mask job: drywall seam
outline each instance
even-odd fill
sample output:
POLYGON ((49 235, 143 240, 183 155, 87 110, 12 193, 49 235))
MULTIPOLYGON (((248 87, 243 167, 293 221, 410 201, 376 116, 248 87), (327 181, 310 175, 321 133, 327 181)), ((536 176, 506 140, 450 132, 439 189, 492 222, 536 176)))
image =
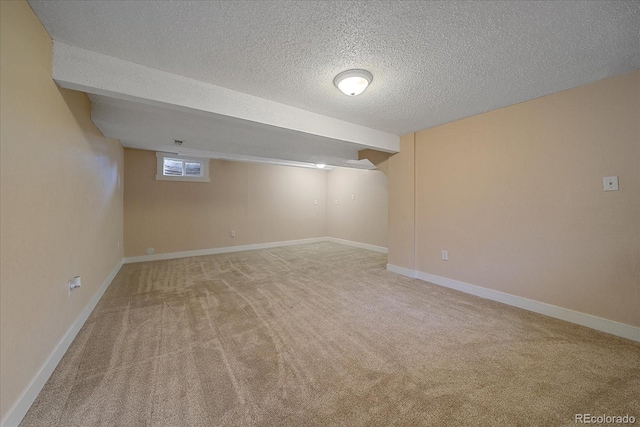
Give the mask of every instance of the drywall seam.
POLYGON ((8 411, 4 420, 0 423, 0 427, 17 427, 20 423, 55 369, 71 344, 93 310, 119 271, 123 264, 122 259, 112 270, 85 308, 75 320, 62 338, 58 343, 38 372, 10 410, 8 411))
POLYGON ((262 249, 301 244, 322 242, 327 240, 324 237, 312 238, 284 241, 234 246, 175 252, 149 255, 126 257, 124 259, 124 264, 150 261, 174 259, 198 256, 211 255, 244 251, 262 249))
POLYGON ((125 264, 141 262, 162 260, 184 258, 189 257, 219 254, 271 248, 328 241, 382 253, 387 253, 387 248, 363 243, 329 237, 319 237, 317 238, 312 238, 284 241, 245 245, 234 246, 196 250, 157 254, 129 257, 125 257, 123 261, 125 264))
POLYGON ((393 265, 387 264, 388 271, 429 282, 438 285, 527 310, 552 317, 628 339, 640 342, 640 328, 603 318, 557 306, 498 291, 420 271, 414 271, 393 265))

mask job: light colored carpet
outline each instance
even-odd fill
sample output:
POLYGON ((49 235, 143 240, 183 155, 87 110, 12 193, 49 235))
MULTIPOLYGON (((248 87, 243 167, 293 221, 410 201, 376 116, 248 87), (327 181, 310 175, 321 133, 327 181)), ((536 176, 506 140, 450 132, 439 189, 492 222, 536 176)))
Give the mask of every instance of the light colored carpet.
POLYGON ((574 425, 574 413, 640 415, 640 344, 581 327, 387 272, 385 255, 331 243, 321 243, 246 252, 124 265, 22 422, 21 426, 376 426, 399 425, 451 426, 460 425, 574 425))

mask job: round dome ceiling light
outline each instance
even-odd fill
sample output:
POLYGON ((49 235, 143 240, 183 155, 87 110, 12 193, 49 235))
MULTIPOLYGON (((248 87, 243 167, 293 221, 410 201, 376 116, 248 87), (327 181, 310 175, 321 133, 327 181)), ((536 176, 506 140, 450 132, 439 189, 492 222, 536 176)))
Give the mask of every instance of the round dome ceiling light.
POLYGON ((365 70, 359 69, 352 69, 354 70, 349 70, 339 73, 334 79, 334 84, 345 94, 349 96, 355 96, 361 94, 373 80, 373 77, 371 73, 365 70))

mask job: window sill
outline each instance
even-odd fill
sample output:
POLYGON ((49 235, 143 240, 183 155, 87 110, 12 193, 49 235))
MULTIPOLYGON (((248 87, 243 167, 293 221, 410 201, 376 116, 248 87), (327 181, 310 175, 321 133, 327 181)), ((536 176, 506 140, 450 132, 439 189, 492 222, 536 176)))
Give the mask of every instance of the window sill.
POLYGON ((172 176, 156 175, 156 180, 163 181, 168 181, 191 182, 206 182, 206 183, 210 182, 210 178, 206 177, 199 177, 177 176, 172 176))

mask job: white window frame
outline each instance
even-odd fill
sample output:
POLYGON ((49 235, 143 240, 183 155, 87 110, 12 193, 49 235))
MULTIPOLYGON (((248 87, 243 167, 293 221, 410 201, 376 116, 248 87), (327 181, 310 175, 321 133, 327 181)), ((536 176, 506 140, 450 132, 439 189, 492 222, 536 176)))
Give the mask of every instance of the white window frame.
POLYGON ((176 154, 161 152, 156 152, 157 162, 157 167, 156 180, 169 181, 196 182, 210 182, 209 173, 209 159, 205 158, 198 158, 182 156, 176 154), (202 176, 188 176, 164 175, 164 159, 172 159, 187 162, 196 162, 201 164, 202 176))

